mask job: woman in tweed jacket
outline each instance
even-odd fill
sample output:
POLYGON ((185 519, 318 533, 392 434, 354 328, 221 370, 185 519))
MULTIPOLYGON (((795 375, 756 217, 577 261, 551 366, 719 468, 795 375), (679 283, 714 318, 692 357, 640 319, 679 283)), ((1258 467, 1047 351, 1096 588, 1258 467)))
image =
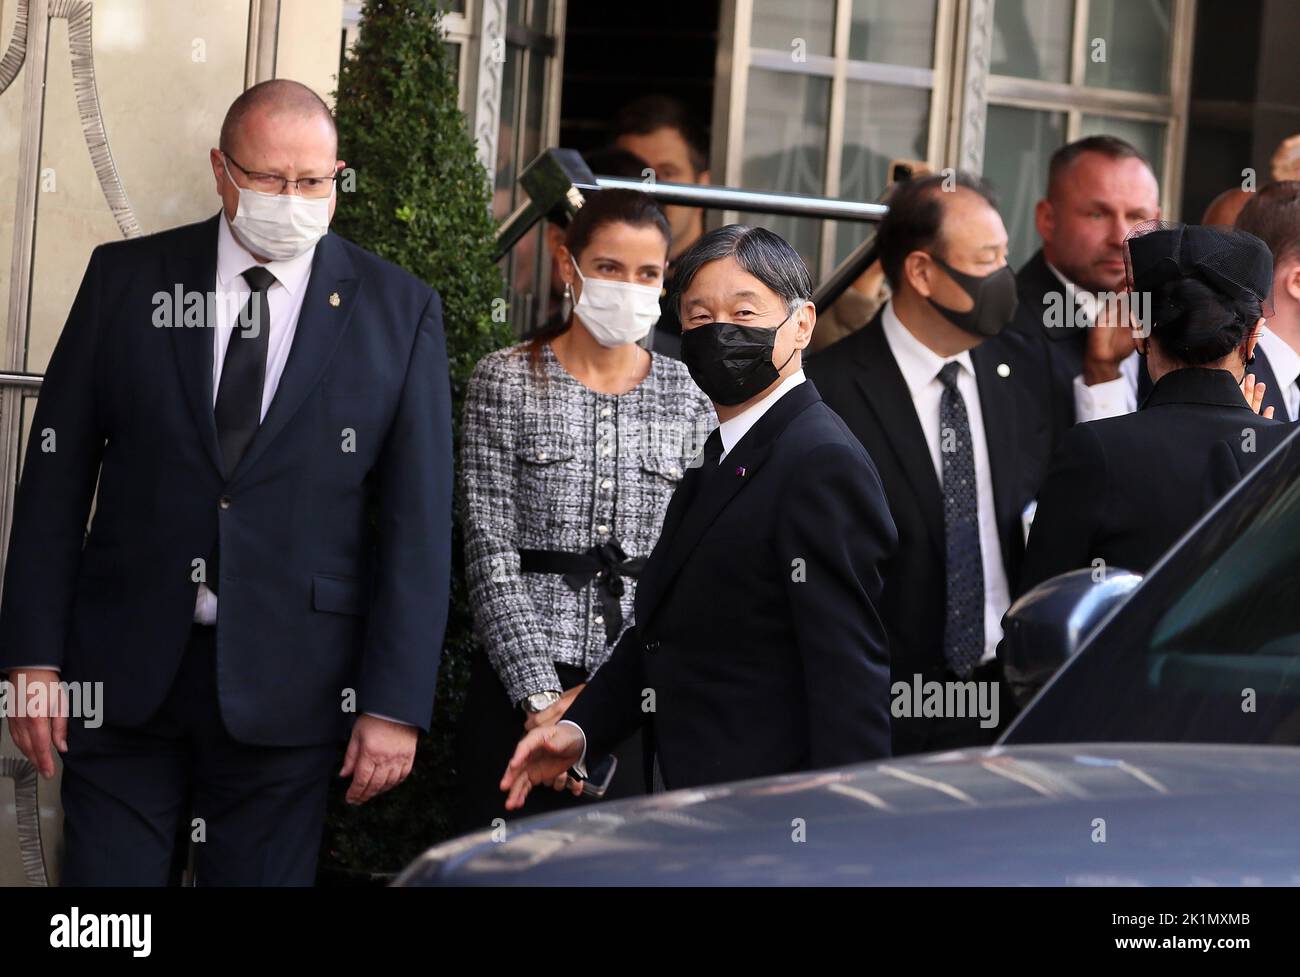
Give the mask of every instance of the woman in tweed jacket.
MULTIPOLYGON (((631 624, 636 573, 658 538, 670 495, 717 422, 712 406, 679 361, 652 354, 629 337, 653 326, 669 243, 669 224, 650 197, 633 191, 607 190, 595 194, 575 216, 557 256, 568 294, 578 298, 573 311, 558 329, 482 358, 471 377, 464 414, 460 471, 469 594, 478 642, 460 734, 460 828, 482 828, 504 814, 500 776, 524 729, 557 721, 592 673, 603 664, 623 630, 631 624), (619 314, 619 306, 640 308, 641 315, 619 314)), ((639 741, 616 750, 619 764, 606 798, 644 792, 639 741)), ((530 796, 524 815, 579 802, 572 794, 545 792, 530 796)))

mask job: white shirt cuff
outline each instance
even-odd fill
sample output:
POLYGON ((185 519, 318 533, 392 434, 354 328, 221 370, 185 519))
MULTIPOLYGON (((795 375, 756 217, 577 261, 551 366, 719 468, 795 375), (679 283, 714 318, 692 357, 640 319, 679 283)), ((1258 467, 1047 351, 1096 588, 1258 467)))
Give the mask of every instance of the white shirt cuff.
POLYGON ((1081 375, 1073 379, 1073 387, 1076 421, 1081 423, 1131 413, 1137 409, 1135 386, 1128 377, 1122 375, 1117 379, 1092 385, 1085 384, 1081 375))
POLYGON ((585 766, 585 761, 587 749, 587 742, 585 732, 577 723, 567 719, 560 719, 557 724, 567 724, 573 726, 579 732, 582 737, 583 747, 581 755, 579 759, 573 766, 584 779, 588 775, 585 766))
POLYGON ((370 716, 405 726, 412 726, 413 724, 402 720, 376 713, 370 712, 364 712, 362 715, 370 716))

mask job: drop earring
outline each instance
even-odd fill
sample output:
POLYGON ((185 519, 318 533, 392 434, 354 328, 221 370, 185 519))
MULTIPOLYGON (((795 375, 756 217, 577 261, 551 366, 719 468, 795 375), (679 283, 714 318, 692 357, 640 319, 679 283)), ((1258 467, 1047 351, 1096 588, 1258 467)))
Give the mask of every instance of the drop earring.
POLYGON ((567 322, 571 316, 574 304, 573 292, 571 284, 566 282, 564 286, 564 290, 560 312, 561 321, 567 322))

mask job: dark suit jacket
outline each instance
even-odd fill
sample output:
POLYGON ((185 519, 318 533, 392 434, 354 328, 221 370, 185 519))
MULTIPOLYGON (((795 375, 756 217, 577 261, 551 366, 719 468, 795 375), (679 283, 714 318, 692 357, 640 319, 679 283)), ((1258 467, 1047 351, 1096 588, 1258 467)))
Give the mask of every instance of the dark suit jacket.
MULTIPOLYGON (((1018 307, 1012 328, 1025 334, 1045 336, 1051 357, 1057 400, 1057 423, 1074 424, 1073 378, 1082 373, 1088 330, 1074 326, 1075 307, 1066 306, 1064 288, 1049 267, 1040 248, 1017 273, 1018 307), (1064 324, 1050 327, 1044 321, 1050 297, 1061 310, 1064 324)), ((1287 418, 1284 398, 1263 350, 1256 348, 1256 363, 1250 369, 1266 386, 1263 407, 1274 406, 1276 418, 1287 418)), ((1150 392, 1152 385, 1144 363, 1138 369, 1136 402, 1140 406, 1150 392)))
POLYGON ((1011 330, 1045 339, 1053 372, 1054 388, 1060 398, 1058 407, 1066 424, 1074 422, 1072 379, 1081 374, 1088 331, 1075 325, 1077 301, 1071 306, 1066 306, 1064 287, 1052 272, 1040 248, 1017 273, 1018 306, 1011 330), (1061 322, 1049 327, 1045 321, 1046 312, 1053 307, 1061 310, 1061 322))
POLYGON ((147 721, 166 697, 186 648, 198 587, 194 562, 220 546, 217 651, 219 704, 229 732, 242 742, 270 745, 322 744, 346 734, 357 713, 372 712, 427 728, 446 616, 449 580, 452 468, 449 382, 439 298, 427 284, 332 233, 318 243, 293 344, 277 393, 255 438, 229 478, 222 474, 213 409, 211 330, 198 325, 161 328, 152 322, 160 301, 181 292, 213 293, 215 285, 219 215, 199 223, 96 248, 46 373, 17 497, 0 618, 0 669, 52 663, 67 680, 103 681, 106 722, 130 727, 147 721), (98 478, 98 496, 88 537, 85 528, 98 478), (42 450, 43 431, 57 438, 55 451, 42 450), (355 712, 345 711, 347 689, 355 690, 355 712))
MULTIPOLYGON (((866 327, 820 352, 807 366, 830 406, 842 417, 870 455, 880 472, 901 545, 885 568, 884 612, 890 640, 894 678, 909 681, 916 672, 938 680, 944 673, 943 638, 947 582, 942 490, 910 392, 888 345, 881 323, 883 310, 866 327)), ((1023 552, 1022 510, 1036 495, 1050 459, 1054 437, 1051 378, 1041 340, 1008 332, 971 350, 986 434, 1002 557, 1013 594, 1023 552)))
POLYGON ((1092 560, 1101 559, 1108 568, 1145 572, 1221 495, 1291 433, 1294 424, 1260 417, 1248 408, 1231 374, 1221 370, 1186 367, 1163 376, 1137 413, 1077 425, 1066 434, 1044 485, 1028 546, 1022 580, 1023 590, 1062 572, 1092 565, 1092 560))
POLYGON ((894 551, 896 536, 874 465, 837 416, 823 403, 813 382, 805 380, 776 402, 711 473, 692 467, 671 499, 661 536, 638 580, 635 623, 565 715, 585 730, 589 757, 604 755, 644 721, 648 749, 657 751, 665 786, 677 788, 864 761, 890 755, 888 650, 880 615, 880 564, 894 551))

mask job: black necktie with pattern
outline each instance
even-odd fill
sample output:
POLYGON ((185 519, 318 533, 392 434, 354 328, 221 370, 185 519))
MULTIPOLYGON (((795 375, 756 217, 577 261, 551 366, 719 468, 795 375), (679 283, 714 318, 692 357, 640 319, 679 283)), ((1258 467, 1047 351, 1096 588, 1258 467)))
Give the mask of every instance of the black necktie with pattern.
MULTIPOLYGON (((270 314, 267 290, 276 280, 270 271, 255 265, 242 273, 252 292, 232 330, 222 368, 214 410, 219 445, 226 477, 230 477, 260 426, 270 326, 270 314)), ((214 546, 206 572, 206 583, 214 595, 218 590, 219 566, 219 547, 214 546)))
POLYGON ((960 677, 967 678, 984 652, 984 584, 978 518, 978 493, 970 428, 965 401, 956 385, 961 363, 952 361, 945 364, 937 376, 944 387, 940 403, 940 439, 942 471, 947 589, 944 635, 944 656, 950 668, 960 677))

